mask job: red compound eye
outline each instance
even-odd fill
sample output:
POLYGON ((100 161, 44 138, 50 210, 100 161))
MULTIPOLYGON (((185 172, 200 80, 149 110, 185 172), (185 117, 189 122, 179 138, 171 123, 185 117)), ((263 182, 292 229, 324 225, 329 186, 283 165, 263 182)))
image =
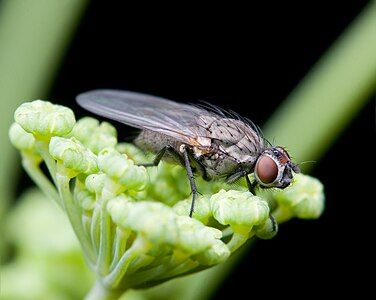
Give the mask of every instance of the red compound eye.
POLYGON ((274 160, 268 156, 264 155, 262 155, 258 160, 255 170, 257 176, 261 182, 265 184, 269 184, 275 181, 278 175, 278 167, 274 160))

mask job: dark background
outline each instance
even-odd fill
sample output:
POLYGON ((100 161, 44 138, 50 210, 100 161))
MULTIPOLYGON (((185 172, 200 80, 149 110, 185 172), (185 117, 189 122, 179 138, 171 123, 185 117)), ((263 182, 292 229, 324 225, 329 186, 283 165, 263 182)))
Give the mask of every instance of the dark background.
MULTIPOLYGON (((212 6, 158 7, 145 6, 137 9, 118 1, 92 1, 65 58, 49 97, 51 101, 70 106, 81 116, 87 113, 78 108, 74 102, 75 95, 87 90, 101 88, 127 89, 157 95, 184 102, 193 102, 200 99, 234 110, 262 125, 272 113, 361 10, 368 1, 347 1, 295 4, 274 4, 238 6, 229 7, 216 4, 212 6)), ((213 298, 220 299, 230 292, 238 292, 245 295, 272 297, 291 296, 322 296, 331 291, 355 289, 354 281, 361 267, 368 267, 361 262, 365 242, 360 236, 363 217, 360 211, 366 201, 370 201, 366 188, 357 188, 359 177, 364 175, 357 165, 357 157, 366 144, 374 139, 374 101, 370 101, 368 105, 338 140, 324 158, 317 163, 313 172, 325 185, 327 201, 326 211, 319 220, 311 221, 294 220, 282 226, 278 235, 271 241, 259 241, 228 277, 213 298), (359 150, 355 147, 358 143, 362 145, 359 150)), ((130 133, 121 131, 122 137, 130 133)))

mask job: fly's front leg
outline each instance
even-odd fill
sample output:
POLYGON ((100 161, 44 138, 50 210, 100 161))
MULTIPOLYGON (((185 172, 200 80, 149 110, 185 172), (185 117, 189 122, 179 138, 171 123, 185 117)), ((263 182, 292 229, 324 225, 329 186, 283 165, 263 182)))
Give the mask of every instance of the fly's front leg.
POLYGON ((277 222, 271 213, 270 212, 269 217, 272 223, 272 231, 274 234, 277 233, 278 229, 278 224, 277 222))
POLYGON ((246 181, 248 189, 252 194, 255 194, 255 188, 257 184, 256 180, 252 183, 249 178, 247 173, 245 171, 241 170, 240 170, 235 173, 227 177, 227 183, 231 184, 232 183, 236 182, 238 180, 242 177, 244 177, 246 181))
POLYGON ((247 174, 245 172, 244 177, 245 177, 248 189, 251 193, 255 195, 255 188, 257 184, 256 180, 252 183, 249 178, 247 174))
POLYGON ((184 161, 184 165, 186 169, 191 188, 192 194, 192 201, 189 215, 191 218, 194 210, 195 201, 197 194, 198 193, 197 188, 193 174, 192 169, 190 165, 189 156, 187 150, 186 145, 182 144, 180 148, 180 152, 182 153, 184 161))

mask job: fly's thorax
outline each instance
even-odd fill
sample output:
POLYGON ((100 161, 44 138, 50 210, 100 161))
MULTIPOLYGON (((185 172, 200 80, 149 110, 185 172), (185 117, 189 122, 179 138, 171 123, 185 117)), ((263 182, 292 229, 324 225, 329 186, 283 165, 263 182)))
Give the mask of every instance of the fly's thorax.
POLYGON ((233 173, 234 170, 238 168, 239 164, 236 160, 220 151, 214 151, 197 157, 199 161, 205 170, 206 178, 211 179, 225 177, 229 174, 233 173))
POLYGON ((217 116, 201 116, 198 120, 199 132, 199 136, 204 136, 219 140, 224 141, 230 144, 236 144, 240 142, 244 137, 251 145, 252 143, 252 148, 258 148, 259 146, 263 147, 263 140, 259 133, 254 130, 250 125, 240 120, 228 118, 220 118, 217 116))
POLYGON ((209 116, 201 116, 199 120, 198 136, 205 139, 205 145, 210 144, 211 148, 221 151, 239 161, 243 162, 249 159, 249 156, 258 156, 264 149, 264 141, 259 132, 257 132, 248 124, 240 120, 227 118, 221 118, 209 116))
POLYGON ((195 155, 200 161, 206 170, 207 175, 212 178, 224 177, 236 171, 240 165, 245 165, 247 170, 252 170, 257 158, 264 149, 264 145, 262 137, 247 124, 240 120, 225 118, 221 118, 209 116, 201 116, 199 120, 198 135, 202 141, 200 143, 204 147, 195 147, 194 150, 195 155))
POLYGON ((276 187, 282 189, 286 187, 291 183, 293 176, 292 171, 299 172, 299 168, 294 164, 293 164, 289 155, 287 151, 282 147, 271 147, 263 151, 261 155, 257 159, 254 171, 255 177, 259 184, 263 187, 276 187))

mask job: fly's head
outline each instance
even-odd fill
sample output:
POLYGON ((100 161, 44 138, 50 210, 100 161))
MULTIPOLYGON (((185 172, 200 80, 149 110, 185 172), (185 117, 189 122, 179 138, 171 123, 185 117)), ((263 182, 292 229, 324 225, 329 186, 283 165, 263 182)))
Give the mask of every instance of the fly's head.
POLYGON ((256 162, 254 171, 255 177, 257 181, 261 187, 266 188, 274 187, 282 189, 286 188, 291 182, 293 177, 292 170, 296 173, 301 172, 298 166, 292 162, 290 157, 286 150, 282 147, 277 146, 265 149, 258 158, 256 162))

